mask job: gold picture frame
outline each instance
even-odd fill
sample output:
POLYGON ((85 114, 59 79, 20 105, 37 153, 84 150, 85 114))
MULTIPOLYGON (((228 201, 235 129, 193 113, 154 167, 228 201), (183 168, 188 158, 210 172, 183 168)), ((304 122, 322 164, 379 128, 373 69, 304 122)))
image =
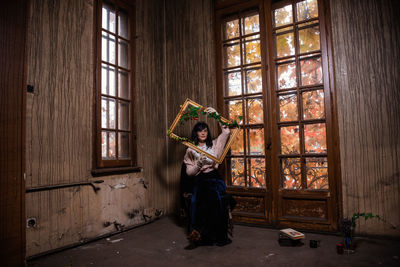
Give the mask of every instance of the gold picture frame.
MULTIPOLYGON (((211 159, 217 163, 220 164, 222 163, 230 148, 237 135, 239 132, 239 128, 233 128, 235 129, 231 129, 231 133, 229 138, 225 146, 225 148, 223 152, 219 158, 216 157, 199 148, 195 145, 187 141, 181 141, 181 143, 187 146, 200 153, 202 153, 210 159, 211 159)), ((178 124, 184 112, 188 107, 190 105, 201 108, 204 107, 190 99, 186 99, 175 119, 169 129, 167 135, 172 138, 178 140, 182 138, 173 132, 176 127, 178 124)), ((225 118, 221 117, 221 121, 231 124, 232 122, 229 120, 225 118)))

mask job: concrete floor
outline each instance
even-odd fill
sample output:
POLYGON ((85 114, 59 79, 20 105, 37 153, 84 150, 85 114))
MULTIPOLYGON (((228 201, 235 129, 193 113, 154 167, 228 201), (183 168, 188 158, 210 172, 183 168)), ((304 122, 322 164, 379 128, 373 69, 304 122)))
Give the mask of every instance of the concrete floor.
POLYGON ((336 244, 343 240, 340 236, 315 234, 307 233, 302 247, 280 247, 277 241, 278 230, 235 225, 233 243, 224 247, 208 246, 199 247, 193 250, 185 250, 184 248, 187 244, 184 228, 180 227, 170 217, 165 217, 159 220, 149 224, 111 237, 57 253, 32 260, 28 262, 28 266, 60 266, 64 267, 87 266, 198 266, 311 266, 400 266, 400 240, 387 240, 367 238, 357 238, 357 248, 355 254, 345 255, 337 255, 336 250, 336 244), (320 248, 309 248, 310 239, 320 240, 320 248))

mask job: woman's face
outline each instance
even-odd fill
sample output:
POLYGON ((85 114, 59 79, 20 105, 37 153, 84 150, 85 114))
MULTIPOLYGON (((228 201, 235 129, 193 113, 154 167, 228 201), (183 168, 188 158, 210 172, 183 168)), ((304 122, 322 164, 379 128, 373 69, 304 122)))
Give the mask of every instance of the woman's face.
POLYGON ((208 131, 206 127, 205 129, 202 130, 197 132, 197 136, 200 142, 205 142, 205 139, 206 141, 208 135, 208 131))

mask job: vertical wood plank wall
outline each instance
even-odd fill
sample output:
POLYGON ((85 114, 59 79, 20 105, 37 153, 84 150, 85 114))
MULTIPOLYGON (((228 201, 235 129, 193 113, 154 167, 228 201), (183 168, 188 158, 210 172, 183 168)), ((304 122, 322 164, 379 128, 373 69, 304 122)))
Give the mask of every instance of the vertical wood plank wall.
MULTIPOLYGON (((144 167, 141 173, 108 176, 98 178, 105 181, 96 195, 91 187, 86 186, 31 193, 26 197, 26 216, 36 218, 37 226, 27 229, 27 256, 33 255, 115 231, 113 221, 127 226, 143 223, 143 217, 134 215, 157 209, 170 213, 176 211, 181 162, 186 148, 168 138, 165 133, 186 97, 205 105, 216 106, 213 21, 214 0, 198 1, 136 0, 135 77, 135 104, 137 136, 138 165, 144 167), (115 185, 126 185, 121 190, 115 185), (108 221, 112 226, 104 226, 108 221)), ((399 10, 394 1, 367 0, 361 4, 348 0, 331 1, 337 99, 339 122, 344 215, 348 216, 357 211, 370 211, 381 216, 394 225, 399 225, 399 143, 400 115, 399 65, 399 10)), ((90 174, 92 160, 93 46, 93 0, 62 1, 44 0, 31 0, 29 23, 28 83, 36 87, 33 94, 28 93, 26 111, 27 187, 96 180, 90 174)), ((372 221, 367 223, 361 222, 360 232, 397 235, 398 231, 383 224, 372 221)))
MULTIPOLYGON (((29 24, 28 83, 34 86, 34 92, 27 95, 26 124, 27 128, 26 147, 27 188, 41 186, 98 180, 104 180, 97 195, 90 186, 81 186, 45 191, 26 193, 26 218, 36 218, 36 226, 27 229, 27 257, 116 231, 119 224, 127 227, 145 222, 144 214, 154 217, 154 210, 149 204, 147 198, 149 183, 145 176, 154 177, 152 156, 162 157, 160 162, 165 162, 164 105, 158 105, 158 100, 165 101, 162 95, 162 78, 159 73, 162 69, 159 59, 162 58, 162 31, 157 35, 158 25, 154 24, 158 18, 154 8, 149 1, 137 1, 141 9, 138 13, 138 26, 141 35, 138 39, 138 47, 146 54, 136 59, 138 88, 136 98, 138 123, 139 165, 145 166, 147 173, 136 173, 93 178, 91 174, 92 163, 93 105, 93 0, 72 0, 68 1, 32 0, 30 4, 29 24), (149 123, 148 119, 162 122, 149 123)), ((153 204, 158 208, 166 208, 164 198, 153 204)), ((166 194, 164 189, 159 189, 160 194, 166 194)))
POLYGON ((340 143, 343 203, 343 210, 344 216, 351 217, 354 212, 371 212, 384 218, 389 223, 383 223, 376 220, 359 220, 359 226, 355 231, 371 234, 400 235, 400 97, 400 5, 399 1, 383 0, 372 0, 362 1, 343 0, 339 1, 331 1, 331 9, 337 97, 340 143))
MULTIPOLYGON (((165 51, 165 85, 167 105, 166 109, 167 117, 167 124, 165 129, 170 126, 184 101, 189 98, 202 105, 207 105, 216 107, 216 92, 214 48, 213 15, 213 0, 196 1, 177 0, 175 1, 165 1, 165 40, 166 44, 165 51)), ((168 138, 167 142, 168 162, 167 169, 170 182, 168 188, 169 195, 170 211, 176 208, 178 197, 178 189, 182 162, 186 147, 168 138)), ((185 133, 190 134, 191 126, 188 122, 185 126, 185 133)), ((214 125, 209 123, 212 131, 215 133, 214 125)))
POLYGON ((164 53, 164 0, 136 1, 136 27, 135 72, 135 89, 136 119, 137 123, 136 127, 138 136, 137 141, 138 165, 143 167, 143 174, 149 183, 148 205, 164 210, 168 210, 168 186, 169 182, 167 172, 167 165, 166 122, 165 111, 167 102, 164 81, 164 68, 165 64, 164 53))

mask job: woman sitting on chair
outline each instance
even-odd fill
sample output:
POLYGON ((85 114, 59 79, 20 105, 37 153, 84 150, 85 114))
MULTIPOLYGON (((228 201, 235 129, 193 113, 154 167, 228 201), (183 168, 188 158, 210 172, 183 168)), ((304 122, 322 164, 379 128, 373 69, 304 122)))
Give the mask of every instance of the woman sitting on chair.
MULTIPOLYGON (((222 178, 217 171, 219 164, 192 149, 188 148, 184 157, 184 162, 186 165, 186 173, 190 176, 194 176, 194 187, 191 202, 189 235, 188 238, 191 243, 187 248, 194 248, 199 245, 214 245, 223 246, 233 242, 228 237, 229 208, 233 209, 236 203, 232 196, 226 194, 226 186, 222 178)), ((192 131, 192 140, 195 144, 204 151, 216 157, 220 157, 224 149, 227 140, 230 134, 229 128, 221 125, 222 132, 217 139, 213 140, 208 126, 205 122, 198 122, 194 127, 192 131)), ((209 113, 217 112, 212 108, 207 108, 205 111, 209 113)))

